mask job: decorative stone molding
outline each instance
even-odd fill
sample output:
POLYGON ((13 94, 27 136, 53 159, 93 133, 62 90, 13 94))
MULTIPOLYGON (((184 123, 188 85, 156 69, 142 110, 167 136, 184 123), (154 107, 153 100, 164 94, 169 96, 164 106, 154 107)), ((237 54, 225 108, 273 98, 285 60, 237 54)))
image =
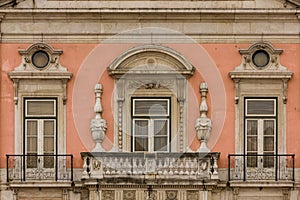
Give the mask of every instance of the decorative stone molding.
POLYGON ((95 87, 96 102, 94 107, 94 111, 96 114, 95 118, 91 120, 90 124, 90 128, 93 138, 96 143, 96 144, 93 150, 91 151, 96 152, 103 152, 105 151, 101 145, 105 137, 105 133, 107 128, 107 125, 105 119, 103 119, 101 115, 103 110, 102 108, 101 101, 101 95, 103 91, 102 89, 102 85, 100 84, 96 84, 95 87))
POLYGON ((287 95, 288 81, 292 78, 293 72, 288 70, 285 66, 281 65, 280 60, 280 56, 284 50, 274 48, 269 42, 260 42, 256 42, 252 44, 246 49, 242 49, 238 52, 241 54, 241 64, 235 67, 234 70, 229 73, 230 78, 234 81, 235 93, 235 148, 235 153, 244 153, 244 146, 245 136, 244 132, 245 128, 244 119, 244 111, 245 105, 244 99, 247 97, 255 97, 262 98, 266 97, 277 98, 277 114, 279 123, 277 125, 277 146, 278 152, 285 153, 286 151, 286 111, 287 95))
POLYGON ((29 98, 45 98, 49 97, 57 98, 57 154, 62 153, 63 155, 66 151, 66 112, 67 90, 67 83, 73 74, 60 64, 60 57, 62 53, 62 50, 54 49, 48 43, 39 42, 31 45, 26 49, 19 50, 19 54, 21 55, 21 63, 19 66, 15 67, 13 71, 8 72, 8 76, 13 80, 14 88, 15 118, 14 123, 15 135, 15 154, 23 154, 23 144, 24 136, 22 133, 24 132, 23 119, 24 105, 22 100, 24 97, 29 98))
POLYGON ((60 55, 62 54, 62 50, 55 50, 49 45, 45 43, 36 43, 23 50, 19 50, 19 52, 22 57, 22 61, 20 65, 14 69, 14 71, 7 73, 14 82, 14 100, 16 105, 18 102, 18 98, 19 86, 20 80, 61 80, 61 84, 63 89, 63 100, 65 104, 67 98, 66 95, 66 86, 67 80, 71 79, 72 73, 68 72, 66 68, 61 65, 59 61, 60 55), (45 62, 40 66, 34 64, 33 59, 36 58, 43 60, 37 62, 45 62), (37 55, 40 51, 40 58, 38 58, 37 55))
POLYGON ((193 75, 195 68, 179 53, 167 47, 160 45, 145 45, 132 48, 117 57, 107 69, 109 75, 115 79, 115 100, 116 102, 114 112, 117 121, 115 129, 115 144, 120 151, 130 151, 130 138, 128 138, 130 134, 130 121, 128 120, 130 117, 130 97, 133 96, 166 96, 174 98, 172 103, 176 109, 175 109, 173 113, 177 113, 178 117, 177 121, 173 123, 172 130, 177 134, 178 132, 178 146, 175 150, 183 151, 185 143, 184 133, 186 128, 185 126, 186 114, 185 110, 186 106, 185 100, 186 96, 186 86, 187 82, 186 79, 193 75))
POLYGON ((210 150, 207 146, 206 144, 209 138, 212 127, 212 125, 211 120, 207 117, 208 107, 206 101, 206 97, 208 90, 208 88, 207 83, 203 82, 200 85, 201 100, 200 109, 200 117, 196 119, 196 123, 195 128, 197 133, 198 139, 202 142, 198 151, 201 152, 210 152, 210 150))
POLYGON ((266 42, 255 42, 250 46, 246 49, 242 49, 239 51, 242 56, 242 63, 229 73, 229 76, 234 80, 235 84, 235 91, 236 95, 235 98, 235 102, 238 103, 240 98, 240 85, 241 81, 248 80, 263 80, 282 81, 282 94, 283 102, 286 103, 287 97, 286 95, 287 91, 287 82, 292 76, 294 74, 285 67, 280 64, 280 54, 284 51, 281 49, 274 49, 272 45, 266 42))

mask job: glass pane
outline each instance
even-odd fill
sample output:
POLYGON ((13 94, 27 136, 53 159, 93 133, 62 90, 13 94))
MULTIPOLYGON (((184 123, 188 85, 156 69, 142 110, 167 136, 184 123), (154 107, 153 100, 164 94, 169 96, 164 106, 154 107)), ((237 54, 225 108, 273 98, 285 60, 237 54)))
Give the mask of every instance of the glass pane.
POLYGON ((168 145, 167 137, 155 137, 154 140, 154 151, 168 151, 168 148, 167 143, 168 145))
POLYGON ((247 151, 257 151, 257 137, 255 136, 250 136, 252 137, 247 137, 247 151))
POLYGON ((257 135, 258 131, 258 121, 256 120, 247 120, 247 135, 257 135))
POLYGON ((274 120, 264 120, 264 135, 274 135, 274 120))
MULTIPOLYGON (((264 156, 263 159, 263 167, 267 168, 271 168, 274 167, 274 160, 275 160, 273 155, 270 154, 269 155, 271 155, 272 156, 264 156)), ((266 154, 264 155, 268 155, 268 154, 266 154)))
POLYGON ((44 163, 44 168, 54 168, 54 156, 51 154, 45 154, 47 155, 51 155, 49 156, 44 156, 44 162, 43 165, 44 163))
POLYGON ((258 158, 256 154, 253 154, 249 153, 247 157, 247 167, 257 167, 257 158, 258 158))
POLYGON ((38 125, 37 121, 26 121, 27 131, 26 135, 27 143, 27 153, 37 153, 37 128, 38 130, 37 125, 38 125))
POLYGON ((54 116, 55 114, 55 101, 51 100, 53 101, 32 100, 28 100, 27 103, 27 112, 26 114, 30 116, 54 116))
POLYGON ((54 121, 44 121, 44 135, 54 135, 55 130, 54 121))
POLYGON ((273 100, 247 100, 247 114, 250 115, 275 115, 275 101, 273 100))
POLYGON ((148 151, 148 138, 135 137, 134 141, 135 147, 134 151, 148 151))
POLYGON ((264 137, 264 142, 263 140, 264 148, 263 146, 264 150, 265 151, 274 151, 274 137, 264 137))
POLYGON ((28 153, 26 158, 27 158, 26 162, 27 160, 27 168, 37 168, 37 163, 38 159, 36 155, 38 154, 34 154, 30 153, 29 155, 28 153))
POLYGON ((44 153, 54 153, 54 137, 44 137, 44 153))
POLYGON ((34 136, 38 135, 37 134, 37 123, 38 125, 37 121, 26 121, 27 125, 27 135, 34 136))
POLYGON ((168 121, 166 120, 154 120, 154 134, 157 135, 164 135, 164 136, 168 135, 168 121))
POLYGON ((149 121, 147 120, 134 120, 135 127, 134 128, 134 133, 135 135, 139 135, 148 136, 148 125, 149 121))
POLYGON ((157 100, 143 99, 145 100, 134 99, 134 115, 153 116, 165 116, 169 114, 168 109, 168 100, 157 100))
POLYGON ((37 153, 37 137, 27 137, 27 153, 37 153))

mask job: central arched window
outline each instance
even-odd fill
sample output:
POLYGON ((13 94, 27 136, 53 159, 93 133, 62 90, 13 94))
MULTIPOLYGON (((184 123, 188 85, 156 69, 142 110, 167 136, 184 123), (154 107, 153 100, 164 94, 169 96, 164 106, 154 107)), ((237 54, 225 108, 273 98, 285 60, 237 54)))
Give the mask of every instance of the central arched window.
POLYGON ((115 82, 114 100, 115 138, 114 142, 120 151, 145 152, 170 152, 185 151, 187 140, 186 131, 187 118, 186 113, 187 79, 194 74, 194 67, 184 58, 177 52, 167 47, 159 45, 146 45, 139 46, 129 50, 118 57, 108 68, 109 75, 114 78, 115 82))

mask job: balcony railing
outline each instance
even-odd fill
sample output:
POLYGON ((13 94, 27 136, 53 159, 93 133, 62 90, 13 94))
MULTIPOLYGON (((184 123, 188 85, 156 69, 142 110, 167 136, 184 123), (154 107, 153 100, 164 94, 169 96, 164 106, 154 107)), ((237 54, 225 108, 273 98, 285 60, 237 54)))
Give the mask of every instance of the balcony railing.
POLYGON ((196 180, 218 179, 218 167, 217 163, 220 153, 209 153, 205 154, 193 153, 144 153, 136 152, 132 153, 118 152, 101 152, 96 153, 86 152, 82 152, 81 155, 84 161, 83 168, 83 179, 105 179, 120 180, 123 178, 127 179, 132 178, 136 180, 141 179, 147 179, 147 177, 155 177, 155 179, 165 179, 196 180))
POLYGON ((73 181, 73 155, 69 154, 60 154, 58 155, 6 155, 6 162, 7 182, 18 181, 48 181, 46 180, 53 181, 73 181))
POLYGON ((248 155, 244 154, 228 154, 228 181, 239 180, 244 180, 242 181, 251 180, 272 180, 277 181, 281 180, 290 181, 294 181, 294 177, 295 173, 294 170, 294 159, 295 155, 293 154, 264 155, 252 154, 248 155))

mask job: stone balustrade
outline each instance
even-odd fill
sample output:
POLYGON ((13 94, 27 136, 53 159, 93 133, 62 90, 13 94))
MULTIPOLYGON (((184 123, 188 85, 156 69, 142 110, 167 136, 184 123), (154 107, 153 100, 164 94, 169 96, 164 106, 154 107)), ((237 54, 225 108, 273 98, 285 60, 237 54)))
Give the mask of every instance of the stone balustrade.
POLYGON ((82 179, 105 179, 107 180, 117 178, 120 180, 123 178, 128 179, 128 178, 141 179, 143 180, 151 177, 157 180, 162 179, 170 180, 174 179, 187 180, 193 180, 197 181, 202 180, 219 179, 218 174, 218 167, 217 163, 220 153, 208 153, 204 154, 198 153, 151 153, 137 152, 133 153, 121 152, 82 152, 81 155, 84 161, 82 179))

